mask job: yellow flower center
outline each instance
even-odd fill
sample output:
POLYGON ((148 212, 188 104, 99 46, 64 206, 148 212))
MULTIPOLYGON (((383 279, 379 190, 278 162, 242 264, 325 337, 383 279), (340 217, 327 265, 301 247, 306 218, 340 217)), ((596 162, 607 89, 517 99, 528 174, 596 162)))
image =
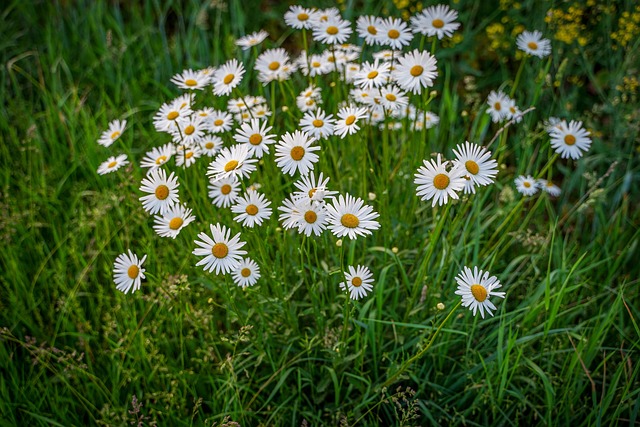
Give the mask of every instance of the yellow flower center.
POLYGON ((138 277, 139 271, 139 267, 136 265, 132 265, 128 268, 127 273, 130 279, 135 279, 138 277))
POLYGON ((433 182, 434 186, 439 190, 443 190, 447 188, 450 182, 450 181, 449 177, 445 174, 440 173, 442 174, 438 174, 434 177, 433 182))
POLYGON ((298 13, 297 19, 300 21, 305 21, 309 19, 309 15, 305 13, 300 13, 299 15, 298 13))
POLYGON ((314 195, 317 190, 316 188, 313 188, 309 190, 308 193, 309 198, 313 198, 314 195))
POLYGON ((194 133, 195 131, 195 127, 192 125, 190 125, 185 128, 185 133, 186 135, 190 135, 194 133))
POLYGON ((392 29, 388 31, 388 34, 389 38, 393 39, 397 39, 400 35, 400 33, 399 31, 395 29, 392 29))
POLYGON ((306 105, 309 106, 311 106, 315 104, 315 101, 312 99, 310 99, 306 101, 306 105))
POLYGON ((312 123, 315 127, 321 127, 325 124, 324 123, 323 121, 319 119, 314 119, 312 123))
POLYGON ((192 87, 197 85, 197 81, 193 79, 187 79, 185 82, 186 85, 192 87))
POLYGON ((172 111, 168 113, 167 118, 168 120, 172 120, 176 119, 179 115, 180 114, 176 111, 172 111))
POLYGON ((274 61, 269 64, 268 68, 273 71, 277 70, 280 66, 280 63, 276 61, 274 61))
POLYGON ((237 167, 239 163, 237 160, 232 160, 228 162, 224 167, 225 172, 229 172, 237 168, 237 167))
POLYGON ((183 220, 181 217, 176 217, 172 219, 171 219, 169 223, 169 228, 172 230, 178 230, 182 225, 184 221, 183 220))
POLYGON ((234 74, 229 74, 225 76, 223 80, 223 83, 228 85, 229 84, 233 81, 234 77, 235 77, 234 74))
POLYGON ((393 102, 396 101, 396 96, 394 94, 390 93, 389 93, 385 95, 385 98, 389 101, 393 102))
POLYGON ((538 48, 538 44, 532 41, 527 44, 527 45, 529 49, 533 50, 537 50, 538 48))
POLYGON ((213 149, 215 145, 213 142, 208 142, 205 144, 205 148, 208 149, 213 149))
POLYGON ((263 137, 259 134, 252 134, 249 138, 249 140, 250 144, 255 145, 259 145, 262 141, 263 137))
POLYGON ((349 115, 345 120, 345 124, 348 126, 352 125, 355 122, 356 118, 354 115, 349 115))
POLYGON ((108 168, 112 168, 116 166, 117 164, 117 162, 115 161, 113 161, 108 164, 108 168))
POLYGON ((377 73, 379 72, 374 70, 370 72, 369 72, 367 76, 368 79, 373 79, 377 77, 379 73, 377 73))
POLYGON ((444 27, 444 21, 438 18, 437 18, 432 21, 432 26, 435 28, 439 28, 437 29, 444 27))
POLYGON ((360 287, 362 284, 362 279, 359 277, 353 277, 351 281, 352 286, 356 287, 360 287))
POLYGON ((468 172, 474 175, 478 174, 479 170, 479 166, 476 162, 472 160, 469 160, 465 162, 465 166, 468 172))
POLYGON ((549 189, 550 188, 554 186, 554 184, 550 181, 548 181, 546 185, 549 189))
POLYGON ((300 146, 296 146, 291 149, 291 150, 290 154, 292 159, 296 161, 300 161, 303 157, 305 153, 305 149, 300 146))
POLYGON ((496 111, 500 111, 501 110, 501 106, 500 102, 496 102, 495 104, 494 102, 494 108, 496 111))
POLYGON ((158 157, 155 162, 156 165, 160 165, 167 161, 167 157, 164 155, 162 155, 158 157))
POLYGON ((156 198, 160 200, 165 200, 169 195, 170 191, 167 185, 161 184, 156 188, 155 193, 156 198))
POLYGON ((527 181, 526 180, 523 184, 524 187, 529 188, 531 187, 531 184, 527 181))
POLYGON ((228 255, 229 249, 227 245, 223 243, 216 243, 212 248, 212 253, 216 258, 220 259, 224 258, 228 255))
POLYGON ((193 158, 194 152, 190 151, 186 153, 185 156, 186 159, 190 159, 192 156, 193 158))
POLYGON ((251 274, 251 270, 248 268, 243 268, 241 271, 241 276, 247 278, 245 277, 249 277, 251 274))
POLYGON ((326 32, 330 35, 334 35, 338 33, 339 31, 339 29, 335 26, 329 26, 328 28, 327 26, 326 32))
POLYGON ((413 77, 417 77, 421 75, 423 73, 424 69, 423 67, 419 65, 415 65, 410 69, 410 73, 413 77))
POLYGON ((377 30, 375 26, 371 25, 367 27, 367 29, 368 33, 372 35, 377 35, 377 30))
POLYGON ((245 209, 246 213, 253 216, 257 214, 258 212, 259 211, 257 206, 253 204, 249 204, 245 209))
POLYGON ((111 139, 115 139, 118 138, 121 133, 118 131, 116 131, 112 133, 110 137, 111 139))
POLYGON ((359 224, 359 220, 355 215, 347 213, 348 214, 344 214, 341 218, 341 224, 346 227, 349 228, 356 228, 359 224))
POLYGON ((227 195, 231 192, 232 188, 231 185, 227 184, 225 184, 221 186, 220 191, 223 195, 227 195))
POLYGON ((311 224, 315 223, 317 219, 317 215, 314 211, 310 210, 306 212, 304 216, 306 222, 311 224))
POLYGON ((221 119, 217 119, 214 121, 214 125, 216 126, 220 126, 225 122, 221 119))
POLYGON ((322 65, 320 64, 322 63, 315 61, 311 63, 312 67, 317 68, 318 68, 322 65))
POLYGON ((573 145, 576 143, 576 139, 575 136, 571 135, 566 135, 564 138, 564 142, 568 145, 572 146, 573 145))
POLYGON ((471 292, 473 296, 478 302, 482 302, 486 300, 487 296, 487 291, 484 286, 477 284, 473 284, 471 287, 471 292))

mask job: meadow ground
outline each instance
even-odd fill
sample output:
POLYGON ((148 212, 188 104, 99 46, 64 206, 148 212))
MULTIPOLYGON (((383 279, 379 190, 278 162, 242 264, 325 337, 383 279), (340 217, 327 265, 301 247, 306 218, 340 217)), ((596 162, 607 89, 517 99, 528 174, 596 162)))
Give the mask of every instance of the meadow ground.
MULTIPOLYGON (((1 99, 0 124, 0 425, 211 425, 640 425, 639 231, 640 7, 633 1, 456 1, 460 28, 444 39, 417 34, 403 51, 428 51, 437 61, 436 75, 420 94, 395 92, 384 109, 369 105, 381 118, 361 118, 355 134, 318 139, 314 172, 330 178, 327 189, 359 198, 378 215, 370 235, 340 236, 328 229, 319 236, 304 236, 278 218, 301 173, 285 174, 276 163, 276 148, 285 133, 298 130, 308 101, 337 118, 343 105, 366 105, 344 67, 310 79, 299 71, 263 85, 269 71, 255 69, 257 55, 280 46, 295 60, 305 46, 325 63, 365 65, 382 46, 367 46, 353 54, 313 40, 312 32, 287 27, 283 18, 289 4, 266 1, 5 1, 0 12, 1 99), (139 165, 148 151, 187 135, 158 131, 153 119, 160 107, 186 92, 169 80, 184 70, 218 66, 235 57, 247 68, 241 83, 230 95, 215 96, 209 87, 196 93, 193 109, 229 110, 228 100, 264 97, 250 114, 265 114, 275 140, 250 177, 236 183, 240 196, 253 187, 270 201, 273 213, 258 227, 239 223, 231 209, 214 205, 208 195, 210 158, 203 143, 192 166, 176 166, 180 151, 163 167, 177 175, 180 199, 197 217, 173 239, 157 235, 153 219, 139 201, 141 182, 149 171, 139 165), (497 163, 495 181, 468 194, 459 191, 440 206, 418 197, 414 176, 425 160, 455 159, 454 149, 466 141, 485 146, 497 163), (240 234, 248 256, 258 264, 261 277, 254 286, 237 287, 239 278, 203 270, 193 252, 200 234, 219 223, 240 234), (492 315, 481 316, 460 305, 457 279, 465 266, 482 268, 500 281, 504 299, 476 283, 469 299, 496 304, 492 315), (128 250, 146 258, 141 289, 124 294, 114 284, 114 260, 128 250), (554 126, 564 133, 572 120, 580 121, 593 143, 576 158, 563 158, 550 144, 554 126), (539 30, 551 43, 551 54, 540 58, 517 49, 516 39, 525 30, 539 30), (492 91, 508 94, 525 114, 492 120, 487 99, 492 91), (541 189, 532 196, 521 195, 513 181, 521 175, 553 181, 561 191, 556 197, 541 189), (96 142, 114 119, 127 120, 126 128, 108 148, 96 142), (245 51, 234 44, 242 36, 263 29, 269 34, 265 42, 245 51), (374 277, 371 291, 353 280, 347 267, 365 265, 374 277), (96 171, 108 157, 126 153, 129 164, 103 176, 96 171), (417 108, 407 117, 391 105, 404 97, 417 108), (312 83, 322 92, 311 101, 295 99, 312 83), (346 280, 365 295, 356 300, 338 286, 346 280), (426 110, 440 119, 433 127, 423 118, 426 110), (548 124, 552 116, 567 121, 548 124)), ((366 3, 342 0, 335 5, 353 25, 360 14, 409 19, 430 5, 401 0, 366 3)), ((229 148, 236 143, 238 124, 211 139, 229 148)), ((337 203, 328 197, 304 206, 320 215, 337 203)), ((439 171, 454 186, 460 163, 439 171)), ((567 149, 581 145, 564 137, 567 149)), ((355 31, 348 40, 362 47, 355 31)))

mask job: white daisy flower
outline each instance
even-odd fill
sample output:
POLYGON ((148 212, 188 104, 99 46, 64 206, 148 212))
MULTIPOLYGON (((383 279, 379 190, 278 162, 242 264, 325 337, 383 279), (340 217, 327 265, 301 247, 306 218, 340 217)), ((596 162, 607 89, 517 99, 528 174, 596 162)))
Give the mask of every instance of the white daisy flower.
POLYGON ((320 150, 320 147, 311 145, 316 139, 310 136, 306 132, 296 131, 293 133, 286 133, 282 135, 281 140, 276 146, 276 162, 278 167, 282 169, 283 173, 293 175, 298 171, 303 175, 314 169, 314 164, 318 161, 319 156, 313 152, 320 150))
POLYGON ((519 123, 521 122, 523 117, 520 110, 513 99, 508 99, 506 105, 506 109, 507 113, 506 118, 508 120, 513 120, 514 123, 519 123))
POLYGON ((337 19, 341 18, 340 11, 335 7, 332 7, 324 9, 315 9, 313 13, 310 18, 312 21, 311 27, 313 28, 321 23, 326 22, 333 19, 337 19))
POLYGON ((264 120, 268 117, 270 117, 272 113, 271 112, 266 104, 261 104, 254 106, 252 109, 252 113, 254 117, 255 118, 264 120))
POLYGON ((256 225, 260 226, 264 220, 268 219, 272 213, 272 209, 270 208, 271 202, 262 194, 258 193, 254 190, 247 190, 244 196, 240 197, 236 200, 236 204, 231 207, 231 212, 239 214, 233 218, 236 221, 247 227, 252 228, 256 225))
POLYGON ((234 281, 237 285, 243 288, 255 285, 261 276, 260 273, 260 268, 256 262, 248 258, 244 258, 240 263, 237 268, 233 270, 231 274, 234 281))
POLYGON ((335 120, 332 115, 327 115, 322 109, 317 109, 312 112, 306 112, 300 121, 299 125, 302 131, 306 132, 310 135, 317 139, 323 139, 333 135, 335 120))
POLYGON ((148 194, 139 198, 143 205, 143 208, 152 215, 158 213, 162 215, 172 206, 179 201, 179 194, 177 176, 172 172, 168 178, 164 169, 157 169, 153 171, 150 171, 146 178, 142 179, 140 191, 148 194))
POLYGON ((241 249, 246 243, 240 240, 240 233, 237 233, 232 239, 230 236, 231 230, 224 226, 210 224, 211 237, 204 232, 198 233, 198 240, 193 241, 197 246, 192 252, 195 256, 205 257, 196 264, 196 266, 203 265, 204 270, 218 274, 224 274, 232 272, 239 266, 242 259, 242 255, 247 255, 246 251, 241 249))
POLYGON ((263 42, 268 36, 267 32, 263 30, 258 31, 260 32, 255 32, 251 34, 247 35, 236 40, 236 45, 240 47, 244 50, 247 50, 254 46, 256 46, 263 42))
POLYGON ((297 200, 298 199, 309 200, 322 202, 326 198, 334 198, 338 192, 329 190, 327 185, 330 179, 328 176, 325 180, 322 172, 321 171, 317 179, 316 178, 313 171, 306 175, 302 176, 298 181, 294 182, 294 186, 299 190, 292 194, 292 198, 297 200))
POLYGON ((366 44, 370 45, 379 44, 379 34, 382 29, 382 19, 378 17, 374 16, 359 16, 356 22, 356 30, 359 37, 363 38, 366 44))
POLYGON ((356 133, 360 128, 357 122, 367 116, 367 110, 363 108, 346 107, 340 109, 338 113, 338 119, 334 128, 334 134, 343 138, 348 134, 350 135, 356 133))
POLYGON ((299 227, 298 221, 299 211, 299 207, 300 201, 295 199, 293 197, 283 200, 283 205, 279 206, 278 210, 282 212, 278 218, 282 223, 283 229, 289 229, 295 227, 299 227))
POLYGON ((233 59, 228 61, 217 70, 216 71, 212 79, 214 85, 213 90, 214 95, 221 96, 230 94, 234 88, 239 85, 245 72, 244 66, 235 59, 233 59))
POLYGON ((212 157, 217 154, 219 150, 223 147, 223 140, 219 137, 215 135, 211 134, 205 134, 200 141, 200 146, 201 152, 209 157, 212 157))
POLYGON ((379 222, 375 220, 380 215, 373 211, 372 207, 364 204, 363 200, 347 194, 346 197, 340 195, 334 199, 332 204, 326 205, 330 223, 329 228, 333 234, 339 237, 347 236, 353 240, 359 235, 363 236, 371 234, 371 230, 377 230, 380 226, 379 222))
POLYGON ((257 59, 254 68, 258 73, 258 79, 265 84, 275 80, 279 80, 287 74, 284 70, 285 66, 289 65, 289 56, 285 49, 281 48, 277 48, 275 49, 269 49, 260 54, 257 59))
POLYGON ((195 216, 191 215, 192 210, 183 205, 177 203, 169 209, 162 215, 156 215, 155 218, 153 227, 157 234, 162 237, 170 237, 175 239, 182 229, 195 220, 195 216))
POLYGON ((147 152, 145 156, 141 162, 141 167, 146 168, 150 168, 148 172, 152 171, 157 169, 166 163, 170 160, 174 153, 174 144, 168 143, 160 147, 154 147, 151 151, 147 152))
POLYGON ((405 46, 409 45, 413 38, 413 34, 406 22, 405 23, 402 19, 389 17, 381 22, 381 30, 378 36, 379 43, 382 45, 387 45, 394 49, 401 49, 405 46))
POLYGON ((328 220, 328 214, 324 203, 322 203, 307 199, 298 199, 295 206, 296 212, 292 214, 292 218, 295 222, 298 228, 298 232, 309 237, 312 233, 317 236, 320 236, 327 226, 328 220))
POLYGON ((451 37, 454 31, 459 28, 460 23, 454 22, 458 16, 458 12, 445 5, 437 5, 426 8, 419 14, 410 19, 413 31, 429 36, 437 36, 439 40, 445 37, 451 37))
POLYGON ((465 185, 465 170, 459 167, 454 166, 451 170, 447 171, 447 161, 443 162, 439 153, 436 161, 432 160, 423 160, 424 166, 421 166, 416 174, 414 182, 417 186, 417 195, 422 200, 427 201, 432 199, 432 208, 437 204, 441 206, 448 203, 449 197, 453 199, 458 199, 459 197, 457 193, 463 189, 465 185))
POLYGON ((403 51, 399 50, 384 50, 377 52, 373 53, 373 58, 385 62, 389 62, 394 60, 394 58, 398 58, 403 55, 403 51))
POLYGON ((433 86, 434 80, 437 76, 437 62, 436 58, 426 51, 421 52, 416 49, 398 58, 398 63, 394 68, 393 77, 398 85, 405 90, 413 93, 422 94, 422 88, 428 88, 433 86))
POLYGON ((351 299, 357 300, 367 295, 372 290, 373 276, 368 267, 359 265, 355 268, 352 266, 348 266, 348 272, 344 272, 346 282, 340 282, 340 289, 344 290, 348 289, 351 299))
POLYGON ((205 123, 205 119, 197 115, 195 115, 188 118, 184 121, 176 125, 171 131, 174 143, 179 144, 183 144, 189 146, 198 144, 201 139, 209 128, 205 123))
POLYGON ((230 176, 234 176, 239 179, 247 177, 256 169, 256 165, 257 159, 249 158, 249 150, 246 144, 237 144, 229 148, 223 148, 219 154, 215 158, 208 167, 207 175, 210 175, 213 181, 230 176))
POLYGON ((456 161, 461 169, 465 171, 464 177, 467 181, 465 188, 465 193, 475 193, 475 185, 486 186, 493 183, 498 172, 497 166, 497 162, 490 157, 492 153, 485 148, 479 145, 470 143, 467 141, 464 145, 459 143, 453 151, 456 156, 456 161))
POLYGON ((582 127, 582 121, 572 121, 567 125, 566 121, 562 121, 560 125, 555 127, 550 130, 549 134, 551 138, 551 147, 564 159, 568 158, 577 159, 581 158, 585 152, 589 150, 592 141, 589 137, 590 133, 582 127))
POLYGON ((493 316, 492 310, 496 310, 495 306, 488 298, 492 296, 504 298, 505 292, 495 292, 494 290, 501 287, 499 280, 494 276, 490 277, 490 273, 480 270, 476 267, 472 270, 465 266, 456 278, 458 287, 454 294, 462 296, 462 305, 469 308, 475 317, 477 311, 479 311, 483 319, 485 310, 489 315, 493 316))
POLYGON ((146 259, 147 255, 145 255, 140 259, 130 250, 128 250, 128 255, 125 253, 119 255, 114 262, 113 275, 114 273, 114 280, 118 290, 126 294, 131 290, 132 294, 140 288, 141 284, 141 279, 145 278, 145 270, 142 266, 146 259))
POLYGON ((187 119, 193 112, 191 106, 193 102, 193 98, 192 94, 188 93, 175 99, 167 104, 163 104, 158 112, 154 116, 154 126, 158 131, 165 132, 170 132, 175 128, 177 123, 180 123, 187 119))
POLYGON ((127 121, 125 120, 113 120, 109 125, 107 130, 103 132, 97 142, 99 144, 105 147, 109 147, 121 136, 124 131, 126 127, 127 121))
POLYGON ((199 146, 195 146, 191 147, 182 145, 178 148, 175 155, 176 163, 176 167, 183 167, 187 168, 194 164, 198 158, 200 158, 202 154, 202 150, 199 146))
POLYGON ((516 184, 517 191, 526 196, 531 196, 535 194, 540 190, 538 186, 535 179, 530 175, 526 176, 521 175, 514 180, 515 186, 516 184))
POLYGON ((208 186, 209 191, 208 195, 212 200, 212 204, 218 207, 223 208, 229 207, 233 203, 236 201, 239 193, 239 183, 234 176, 230 176, 215 181, 211 180, 208 186))
POLYGON ((263 157, 264 154, 269 153, 269 148, 268 146, 275 143, 275 135, 269 134, 272 128, 271 126, 268 127, 267 122, 257 119, 253 119, 248 123, 243 123, 236 131, 234 138, 236 142, 247 145, 249 156, 254 156, 259 159, 263 157))
POLYGON ((408 99, 405 93, 403 92, 397 87, 393 85, 389 85, 380 89, 380 94, 381 102, 382 106, 388 110, 401 110, 408 105, 408 99))
POLYGON ((350 97, 358 103, 362 104, 366 104, 369 105, 372 97, 372 91, 370 90, 366 90, 358 88, 354 88, 350 90, 350 97))
POLYGON ((214 133, 222 133, 226 132, 230 130, 233 124, 233 117, 229 113, 222 111, 215 110, 211 115, 209 121, 209 130, 214 133))
POLYGON ((103 175, 113 172, 117 170, 121 167, 128 164, 127 155, 124 154, 116 156, 112 156, 110 157, 98 167, 97 172, 98 174, 103 175))
POLYGON ((210 75, 188 69, 180 73, 173 76, 170 81, 175 84, 178 88, 185 89, 197 90, 201 90, 210 83, 211 79, 210 75))
POLYGON ((536 56, 540 58, 543 58, 551 53, 551 45, 550 40, 542 38, 542 33, 538 31, 531 32, 525 31, 519 35, 516 40, 517 47, 521 50, 530 55, 536 56))
POLYGON ((310 9, 306 8, 296 5, 292 5, 289 9, 284 16, 285 23, 289 26, 296 29, 311 29, 313 24, 312 18, 316 13, 310 9))
POLYGON ((539 179, 535 182, 539 188, 553 197, 558 197, 561 193, 561 189, 551 181, 550 181, 543 179, 539 179))
POLYGON ((307 59, 306 54, 301 56, 298 60, 298 64, 300 69, 305 76, 309 75, 313 77, 326 74, 332 71, 334 67, 328 62, 325 54, 320 55, 316 54, 311 55, 307 59))
POLYGON ((327 44, 341 44, 347 41, 352 32, 349 21, 344 20, 339 17, 330 17, 325 21, 319 21, 313 28, 313 36, 314 40, 327 44))
POLYGON ((509 113, 508 106, 510 98, 504 93, 502 91, 494 92, 496 91, 491 91, 488 97, 487 103, 490 107, 486 110, 491 116, 493 122, 497 123, 505 119, 509 113))
POLYGON ((380 62, 376 59, 373 64, 365 62, 361 65, 360 70, 355 77, 354 84, 363 89, 369 89, 375 87, 380 87, 386 84, 390 76, 390 64, 385 62, 380 62))

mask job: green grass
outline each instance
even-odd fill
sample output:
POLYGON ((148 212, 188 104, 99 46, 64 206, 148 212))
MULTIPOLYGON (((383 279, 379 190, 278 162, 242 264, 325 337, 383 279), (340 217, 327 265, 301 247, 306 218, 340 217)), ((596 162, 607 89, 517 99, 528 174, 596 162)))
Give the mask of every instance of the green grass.
MULTIPOLYGON (((206 158, 178 173, 182 196, 198 218, 173 241, 157 238, 139 201, 139 184, 145 173, 137 166, 101 177, 96 167, 109 156, 124 151, 136 165, 150 147, 166 143, 166 136, 154 131, 151 118, 160 105, 180 94, 168 80, 183 69, 217 65, 234 56, 250 64, 256 57, 235 49, 236 37, 264 28, 272 35, 263 49, 280 45, 297 54, 302 44, 301 34, 284 27, 285 4, 231 1, 223 10, 196 2, 9 2, 0 13, 1 98, 0 197, 0 425, 220 425, 231 421, 249 425, 411 425, 640 425, 638 246, 640 238, 637 93, 624 89, 624 78, 638 74, 640 37, 613 51, 611 36, 623 11, 634 11, 634 2, 614 2, 615 11, 584 17, 590 42, 583 47, 554 40, 551 59, 528 58, 516 89, 513 83, 520 63, 510 31, 518 25, 554 36, 544 20, 546 9, 569 7, 563 3, 523 1, 519 8, 459 1, 461 41, 437 46, 438 76, 428 108, 442 118, 439 126, 426 132, 383 131, 367 126, 351 138, 325 141, 318 169, 331 177, 330 188, 366 199, 380 213, 381 230, 338 247, 331 233, 312 239, 278 229, 277 214, 259 229, 240 228, 229 211, 213 207, 206 197, 206 158), (412 177, 422 160, 439 151, 451 159, 451 149, 465 140, 487 145, 499 128, 484 114, 486 95, 500 87, 513 94, 521 108, 537 108, 502 133, 490 147, 502 166, 496 183, 457 203, 439 209, 417 199, 412 177), (257 286, 242 291, 227 277, 204 273, 191 253, 197 233, 216 222, 226 224, 245 239, 251 256, 260 264, 263 276, 257 286), (482 319, 457 306, 455 277, 465 265, 483 268, 499 278, 508 296, 497 304, 496 316, 482 319), (582 120, 594 135, 592 149, 578 162, 554 158, 541 122, 551 116, 582 120), (115 289, 111 272, 115 257, 128 249, 147 255, 147 279, 138 293, 125 296, 115 289), (372 294, 355 303, 340 292, 341 265, 368 264, 376 279, 372 294), (513 177, 523 173, 552 178, 562 187, 562 196, 522 198, 514 189, 513 177), (112 119, 125 118, 130 122, 119 143, 106 150, 94 142, 112 119), (508 48, 492 48, 486 29, 493 23, 503 22, 508 48)), ((308 84, 300 76, 276 89, 275 133, 296 130, 300 114, 292 97, 308 84)), ((275 210, 293 188, 293 178, 279 174, 270 156, 248 183, 259 182, 275 210)), ((345 18, 367 13, 401 16, 394 4, 345 2, 345 18)), ((329 87, 330 76, 322 82, 325 111, 335 113, 344 97, 341 86, 329 87)), ((254 77, 242 90, 271 99, 273 86, 262 87, 254 77)), ((222 109, 226 101, 209 96, 204 102, 222 109)))

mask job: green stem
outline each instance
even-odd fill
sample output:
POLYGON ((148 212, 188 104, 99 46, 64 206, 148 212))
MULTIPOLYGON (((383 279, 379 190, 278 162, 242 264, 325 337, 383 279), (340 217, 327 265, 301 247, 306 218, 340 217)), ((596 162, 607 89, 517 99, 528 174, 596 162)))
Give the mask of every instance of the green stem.
POLYGON ((511 98, 513 98, 519 84, 520 79, 525 65, 527 56, 525 56, 522 60, 521 62, 518 70, 516 76, 510 95, 511 98))

